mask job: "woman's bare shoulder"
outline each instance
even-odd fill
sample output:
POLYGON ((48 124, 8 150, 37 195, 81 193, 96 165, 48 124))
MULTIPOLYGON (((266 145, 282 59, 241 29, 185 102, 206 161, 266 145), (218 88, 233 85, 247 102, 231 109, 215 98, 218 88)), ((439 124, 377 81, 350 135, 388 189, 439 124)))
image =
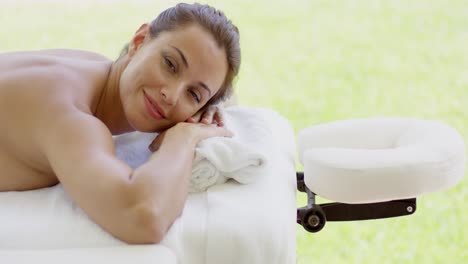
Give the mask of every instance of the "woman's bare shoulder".
POLYGON ((21 100, 29 98, 35 102, 40 101, 45 102, 49 102, 55 99, 62 101, 66 98, 70 98, 80 105, 90 107, 92 103, 99 94, 107 79, 109 70, 112 62, 103 56, 91 52, 71 50, 46 50, 42 51, 33 51, 9 53, 0 55, 0 96, 5 100, 21 100))
POLYGON ((95 52, 81 50, 65 49, 44 49, 46 50, 24 51, 20 51, 4 53, 0 53, 0 57, 4 59, 21 59, 47 57, 56 57, 74 59, 94 60, 99 61, 109 61, 110 59, 103 55, 95 52))

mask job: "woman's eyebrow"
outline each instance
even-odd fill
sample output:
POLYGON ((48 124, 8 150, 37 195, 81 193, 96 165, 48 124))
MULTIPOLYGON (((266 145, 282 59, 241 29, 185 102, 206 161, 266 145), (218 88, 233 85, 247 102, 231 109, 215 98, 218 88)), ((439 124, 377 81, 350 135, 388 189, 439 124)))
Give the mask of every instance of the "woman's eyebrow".
POLYGON ((187 69, 189 67, 188 63, 182 51, 176 47, 171 45, 171 47, 175 49, 177 51, 181 58, 183 62, 187 69))
MULTIPOLYGON (((190 68, 189 67, 188 63, 182 51, 176 47, 171 45, 169 46, 175 49, 181 58, 181 59, 186 67, 186 68, 190 68)), ((209 96, 211 96, 211 91, 208 86, 204 83, 200 81, 200 82, 197 83, 208 92, 209 96)))
POLYGON ((204 83, 202 82, 198 82, 198 83, 202 88, 206 89, 209 95, 210 97, 211 95, 211 91, 208 86, 204 83))

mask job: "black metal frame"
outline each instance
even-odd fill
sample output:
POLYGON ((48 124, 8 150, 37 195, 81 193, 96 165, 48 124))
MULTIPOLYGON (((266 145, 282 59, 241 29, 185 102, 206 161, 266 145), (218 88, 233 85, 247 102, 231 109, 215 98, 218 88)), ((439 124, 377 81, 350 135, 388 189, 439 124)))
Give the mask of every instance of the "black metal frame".
POLYGON ((315 197, 317 195, 308 189, 304 181, 304 172, 297 172, 296 175, 298 191, 306 193, 308 198, 308 204, 305 206, 297 209, 297 223, 303 226, 306 231, 314 233, 320 231, 325 225, 326 221, 351 221, 377 219, 395 217, 409 215, 413 214, 416 210, 416 198, 405 199, 374 203, 358 204, 349 204, 336 202, 332 203, 316 204, 315 197))

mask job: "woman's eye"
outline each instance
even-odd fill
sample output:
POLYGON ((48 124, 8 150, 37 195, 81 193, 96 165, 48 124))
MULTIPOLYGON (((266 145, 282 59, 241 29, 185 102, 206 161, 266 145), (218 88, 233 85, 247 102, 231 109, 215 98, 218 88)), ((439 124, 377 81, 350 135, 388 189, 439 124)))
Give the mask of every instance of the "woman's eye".
POLYGON ((193 91, 189 91, 194 100, 198 102, 199 103, 201 99, 199 97, 197 93, 193 91))
POLYGON ((165 63, 169 68, 172 73, 176 73, 176 68, 174 64, 175 63, 171 63, 173 62, 167 58, 164 58, 165 63))

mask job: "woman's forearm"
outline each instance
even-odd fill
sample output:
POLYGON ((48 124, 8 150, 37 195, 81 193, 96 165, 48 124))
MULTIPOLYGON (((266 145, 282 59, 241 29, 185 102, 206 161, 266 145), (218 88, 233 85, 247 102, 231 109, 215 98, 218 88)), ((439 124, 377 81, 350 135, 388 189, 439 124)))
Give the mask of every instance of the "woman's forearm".
POLYGON ((135 169, 131 177, 131 191, 136 199, 136 203, 139 209, 143 211, 143 216, 150 219, 142 219, 146 222, 152 222, 153 228, 163 236, 181 212, 184 206, 188 191, 189 177, 190 177, 195 145, 193 140, 188 136, 182 137, 174 133, 166 135, 157 152, 152 155, 148 162, 135 169))
POLYGON ((232 136, 232 133, 224 128, 215 125, 197 124, 191 124, 183 122, 176 125, 165 132, 163 136, 158 137, 157 142, 158 151, 154 153, 148 161, 133 171, 129 183, 129 191, 132 207, 132 215, 136 216, 137 223, 141 223, 143 229, 150 233, 149 238, 154 244, 163 239, 167 231, 183 209, 188 193, 189 177, 190 179, 195 147, 199 141, 210 137, 221 136, 232 136))

